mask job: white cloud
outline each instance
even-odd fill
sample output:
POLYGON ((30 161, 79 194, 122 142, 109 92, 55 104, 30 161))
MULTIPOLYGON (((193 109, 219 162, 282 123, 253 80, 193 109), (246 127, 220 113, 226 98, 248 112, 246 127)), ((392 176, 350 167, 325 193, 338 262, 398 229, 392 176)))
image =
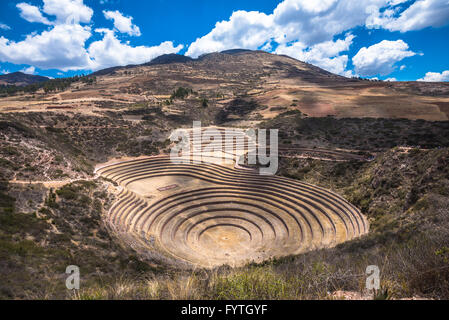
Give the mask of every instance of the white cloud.
POLYGON ((428 27, 440 27, 449 23, 449 0, 417 0, 406 9, 399 13, 395 10, 387 10, 384 12, 380 13, 378 8, 373 9, 372 14, 367 20, 367 27, 376 28, 383 28, 392 31, 397 31, 404 32, 422 29, 428 27))
POLYGON ((0 29, 5 30, 9 30, 12 28, 7 25, 3 23, 0 23, 0 29))
POLYGON ((183 47, 183 45, 179 45, 175 47, 171 41, 164 42, 157 46, 150 47, 142 46, 133 47, 127 44, 122 43, 115 35, 113 30, 105 29, 97 29, 94 31, 104 33, 103 39, 92 43, 88 48, 88 52, 93 64, 93 69, 97 69, 115 66, 131 64, 139 64, 147 62, 160 55, 179 52, 183 47))
POLYGON ((438 82, 449 81, 449 70, 446 70, 441 73, 435 72, 427 72, 424 78, 416 80, 419 81, 434 82, 438 82))
POLYGON ((393 82, 397 81, 397 79, 393 77, 385 79, 385 81, 389 82, 393 82))
POLYGON ((11 72, 9 70, 3 69, 1 71, 0 69, 0 74, 8 74, 11 72))
MULTIPOLYGON (((101 32, 105 32, 102 40, 92 42, 87 49, 86 43, 92 36, 92 31, 90 26, 81 25, 80 23, 89 23, 93 14, 93 10, 85 5, 82 0, 43 0, 44 4, 42 11, 37 7, 22 3, 19 7, 22 17, 26 17, 28 21, 34 21, 52 25, 50 29, 39 34, 31 33, 22 41, 12 41, 0 35, 0 61, 27 65, 42 69, 58 69, 65 72, 69 70, 94 70, 119 65, 135 64, 147 62, 159 55, 178 52, 183 48, 182 44, 175 47, 171 41, 164 42, 157 46, 142 46, 132 47, 129 42, 123 43, 116 37, 113 30, 105 29, 97 29, 101 32), (42 13, 55 16, 57 20, 51 21, 46 20, 42 13)), ((114 15, 114 25, 122 32, 140 34, 140 30, 132 24, 131 18, 121 19, 114 15), (131 24, 127 25, 125 19, 128 19, 131 24)))
POLYGON ((35 67, 31 66, 30 67, 22 69, 21 72, 23 72, 23 73, 32 75, 35 74, 35 67))
POLYGON ((0 61, 5 61, 17 64, 27 64, 43 69, 59 69, 64 71, 73 70, 97 70, 103 68, 120 65, 137 64, 147 62, 160 55, 179 52, 183 47, 182 45, 174 46, 172 42, 168 41, 152 47, 142 46, 133 47, 120 41, 115 35, 113 30, 105 29, 97 29, 96 31, 105 33, 103 39, 91 43, 87 50, 84 43, 92 36, 90 27, 85 26, 68 24, 69 25, 56 25, 49 31, 45 31, 37 35, 29 35, 24 41, 14 42, 0 36, 0 61))
POLYGON ((320 42, 332 40, 334 36, 346 31, 355 27, 364 25, 366 20, 371 14, 367 8, 373 7, 378 8, 382 7, 390 2, 387 0, 366 0, 362 1, 344 0, 322 0, 318 1, 302 0, 285 0, 279 4, 273 13, 275 24, 281 28, 283 33, 282 37, 277 39, 278 42, 285 42, 298 40, 308 45, 312 45, 320 42))
POLYGON ((82 0, 43 0, 44 5, 42 9, 36 6, 31 5, 27 3, 20 3, 16 6, 20 11, 20 16, 29 22, 37 22, 49 25, 52 24, 67 24, 71 23, 75 24, 82 23, 90 23, 93 14, 93 10, 85 5, 82 0), (43 13, 56 17, 56 21, 49 21, 48 18, 44 17, 43 13))
POLYGON ((46 14, 56 16, 56 23, 63 23, 61 24, 70 23, 90 23, 93 14, 93 10, 89 7, 84 4, 82 0, 43 0, 44 4, 43 10, 46 14))
POLYGON ((280 44, 274 52, 278 54, 285 54, 295 58, 318 66, 333 73, 348 76, 352 76, 352 73, 346 70, 348 59, 348 55, 340 55, 341 52, 348 51, 354 37, 353 35, 349 34, 344 40, 340 39, 335 41, 327 41, 308 47, 300 42, 296 42, 291 45, 280 44))
POLYGON ((35 6, 31 5, 27 3, 20 3, 16 6, 20 11, 20 16, 24 19, 29 22, 37 22, 49 25, 51 24, 49 20, 43 16, 39 8, 35 6))
POLYGON ((228 20, 218 22, 209 33, 197 39, 190 46, 186 55, 196 57, 202 54, 216 51, 237 48, 271 50, 277 45, 275 52, 289 55, 298 59, 312 63, 332 72, 352 77, 352 72, 345 70, 349 59, 347 55, 340 55, 340 52, 347 51, 352 42, 352 38, 340 39, 334 39, 340 34, 357 26, 362 26, 375 10, 390 5, 405 1, 406 0, 366 0, 362 1, 342 0, 321 0, 317 1, 301 0, 283 0, 270 15, 255 11, 235 11, 228 20))
POLYGON ((115 29, 122 33, 126 33, 130 35, 131 36, 140 36, 141 34, 139 27, 133 24, 132 22, 133 18, 131 17, 127 17, 123 16, 123 14, 118 11, 103 11, 103 13, 106 18, 106 19, 113 20, 115 29))
POLYGON ((356 72, 363 76, 382 75, 387 75, 394 71, 395 67, 395 63, 407 57, 413 56, 417 53, 408 50, 409 48, 408 44, 401 40, 392 41, 384 40, 367 48, 365 47, 361 48, 357 54, 352 59, 353 64, 356 72))
POLYGON ((17 42, 12 41, 0 36, 0 61, 8 62, 16 64, 25 64, 34 66, 43 69, 60 69, 65 71, 72 70, 89 69, 92 65, 88 54, 84 47, 87 39, 91 37, 91 33, 90 28, 77 25, 57 25, 48 31, 44 31, 40 34, 32 34, 27 36, 24 40, 17 42))
POLYGON ((218 22, 209 33, 193 42, 188 50, 187 55, 195 57, 205 53, 235 48, 256 49, 269 46, 272 41, 282 45, 294 42, 299 42, 308 46, 327 41, 333 40, 335 36, 356 26, 363 25, 372 12, 365 7, 373 4, 377 8, 388 4, 389 0, 367 0, 363 1, 341 0, 322 0, 318 1, 300 0, 283 0, 270 15, 255 11, 235 11, 228 20, 218 22))
POLYGON ((270 41, 276 31, 273 22, 272 16, 261 12, 253 11, 249 12, 245 11, 234 11, 229 20, 225 21, 217 22, 215 26, 210 33, 198 39, 190 45, 186 55, 196 57, 205 53, 220 51, 237 48, 256 49, 266 44, 270 41))
MULTIPOLYGON (((366 26, 370 28, 382 28, 403 31, 416 30, 431 26, 436 27, 449 23, 449 0, 417 0, 409 6, 400 6, 410 0, 361 0, 357 1, 349 0, 283 0, 270 15, 255 11, 235 11, 228 20, 217 22, 214 28, 207 34, 197 39, 190 46, 186 54, 195 58, 204 53, 236 48, 271 50, 278 45, 276 52, 287 54, 302 60, 314 63, 328 70, 349 76, 350 72, 344 70, 348 59, 345 55, 333 55, 329 53, 324 53, 324 48, 314 46, 320 44, 326 47, 335 42, 341 41, 334 38, 341 38, 341 34, 358 26, 366 26)), ((363 50, 354 61, 359 65, 359 69, 368 74, 377 71, 383 74, 391 72, 394 68, 394 63, 415 53, 400 48, 402 44, 398 43, 387 49, 387 42, 382 45, 372 48, 368 52, 363 50), (377 49, 387 55, 384 57, 370 57, 370 53, 377 49)))

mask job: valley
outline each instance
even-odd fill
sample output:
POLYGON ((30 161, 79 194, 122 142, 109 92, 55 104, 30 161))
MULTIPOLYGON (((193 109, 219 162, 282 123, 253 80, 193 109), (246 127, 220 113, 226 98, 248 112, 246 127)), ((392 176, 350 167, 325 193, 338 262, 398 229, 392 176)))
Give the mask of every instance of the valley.
MULTIPOLYGON (((448 298, 449 188, 449 83, 387 82, 344 78, 291 58, 258 51, 232 50, 191 59, 175 55, 165 55, 143 65, 111 68, 72 81, 64 87, 55 89, 47 82, 17 92, 0 92, 0 299, 334 299, 336 291, 363 292, 365 267, 371 264, 382 266, 382 293, 396 299, 415 297, 448 298), (191 130, 193 121, 201 121, 203 128, 279 129, 279 167, 275 176, 260 176, 257 167, 217 162, 208 154, 206 163, 173 164, 168 157, 173 144, 169 137, 175 129, 191 130), (75 293, 68 292, 63 284, 67 265, 80 265, 82 277, 82 289, 75 293)), ((227 155, 230 159, 247 154, 248 150, 235 143, 235 152, 227 155)))

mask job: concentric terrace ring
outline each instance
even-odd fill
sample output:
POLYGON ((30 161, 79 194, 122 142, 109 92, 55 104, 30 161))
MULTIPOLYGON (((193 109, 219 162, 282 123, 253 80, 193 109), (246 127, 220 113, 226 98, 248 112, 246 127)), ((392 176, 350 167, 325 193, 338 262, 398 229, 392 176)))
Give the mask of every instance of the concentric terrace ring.
POLYGON ((148 250, 157 250, 173 259, 204 267, 212 267, 224 264, 239 265, 253 261, 259 262, 270 258, 296 254, 319 248, 329 247, 362 235, 368 232, 368 223, 360 211, 337 194, 316 186, 279 176, 261 176, 251 171, 227 167, 210 163, 192 162, 188 164, 173 164, 168 156, 159 156, 121 162, 103 167, 97 171, 104 177, 114 180, 123 187, 117 201, 110 209, 108 219, 115 228, 132 236, 146 244, 148 250), (150 198, 138 191, 161 180, 187 181, 187 186, 179 185, 171 190, 153 192, 154 197, 150 198))

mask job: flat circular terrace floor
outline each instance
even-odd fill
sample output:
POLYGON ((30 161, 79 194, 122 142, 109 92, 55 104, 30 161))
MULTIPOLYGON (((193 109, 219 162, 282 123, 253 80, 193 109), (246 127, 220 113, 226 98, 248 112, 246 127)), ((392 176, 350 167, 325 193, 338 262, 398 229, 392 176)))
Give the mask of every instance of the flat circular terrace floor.
POLYGON ((111 207, 108 220, 117 230, 130 236, 151 252, 155 252, 174 261, 186 262, 194 266, 213 267, 224 264, 236 266, 251 262, 260 262, 267 259, 306 252, 318 248, 329 247, 368 233, 368 223, 359 210, 338 195, 322 188, 279 176, 260 176, 257 172, 211 163, 194 162, 187 164, 173 164, 167 155, 126 161, 105 166, 97 171, 102 176, 116 181, 122 188, 117 201, 111 207))

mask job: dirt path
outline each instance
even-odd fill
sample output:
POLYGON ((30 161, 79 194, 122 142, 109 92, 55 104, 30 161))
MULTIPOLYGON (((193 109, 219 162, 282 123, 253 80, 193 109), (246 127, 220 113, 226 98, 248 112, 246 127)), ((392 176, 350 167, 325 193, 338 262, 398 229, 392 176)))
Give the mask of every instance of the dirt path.
POLYGON ((10 180, 9 183, 12 184, 33 185, 43 184, 46 188, 59 188, 71 183, 79 181, 90 181, 95 179, 96 177, 93 178, 79 179, 54 180, 46 181, 39 181, 19 180, 10 180))

